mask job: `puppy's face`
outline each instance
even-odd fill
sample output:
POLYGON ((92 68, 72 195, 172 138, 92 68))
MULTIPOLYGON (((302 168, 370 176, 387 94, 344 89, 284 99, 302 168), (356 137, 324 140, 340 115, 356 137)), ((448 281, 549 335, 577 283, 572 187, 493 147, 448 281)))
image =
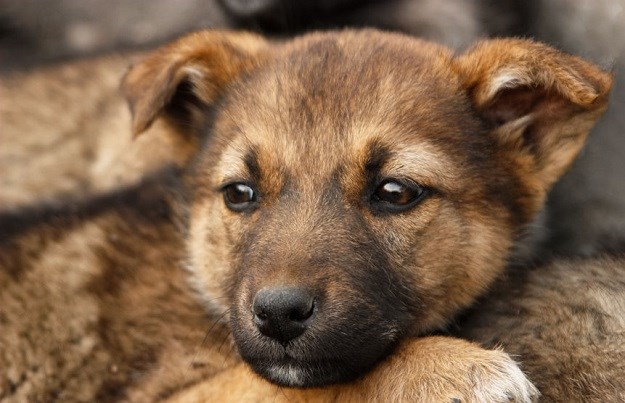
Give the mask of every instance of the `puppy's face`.
POLYGON ((536 91, 532 83, 517 84, 530 73, 510 70, 510 62, 506 62, 504 71, 470 71, 480 64, 470 57, 455 58, 446 49, 413 39, 368 31, 312 35, 281 46, 257 45, 252 51, 254 63, 239 61, 230 81, 209 90, 196 83, 211 80, 193 65, 168 98, 175 99, 181 87, 195 92, 191 104, 213 105, 210 124, 201 110, 193 111, 205 139, 189 166, 189 255, 194 284, 208 303, 228 311, 233 334, 242 357, 260 374, 281 385, 314 386, 351 379, 366 371, 401 339, 442 326, 455 313, 469 304, 500 274, 515 236, 539 208, 547 188, 571 161, 603 103, 595 101, 608 91, 609 80, 596 69, 587 90, 597 92, 591 108, 576 104, 547 85, 536 91), (578 134, 555 154, 552 140, 546 147, 533 137, 553 132, 553 121, 558 120, 558 131, 578 134), (537 104, 552 108, 545 123, 538 118, 537 104), (574 115, 585 117, 573 126, 574 115), (217 104, 210 91, 220 94, 217 104))
MULTIPOLYGON (((448 52, 427 44, 404 56, 399 48, 367 46, 325 38, 289 49, 263 68, 231 89, 217 113, 213 134, 194 167, 192 189, 196 190, 191 211, 190 252, 196 278, 208 296, 230 306, 232 328, 242 355, 260 372, 278 383, 295 384, 323 383, 353 376, 387 352, 399 338, 441 325, 456 309, 467 305, 500 270, 512 237, 511 215, 500 198, 515 185, 493 157, 495 145, 490 141, 460 88, 459 79, 443 64, 448 52), (307 299, 301 322, 304 331, 295 338, 265 336, 252 306, 260 293, 287 288, 307 299), (492 184, 488 175, 503 178, 504 183, 492 184)), ((277 323, 278 328, 292 325, 277 323)))

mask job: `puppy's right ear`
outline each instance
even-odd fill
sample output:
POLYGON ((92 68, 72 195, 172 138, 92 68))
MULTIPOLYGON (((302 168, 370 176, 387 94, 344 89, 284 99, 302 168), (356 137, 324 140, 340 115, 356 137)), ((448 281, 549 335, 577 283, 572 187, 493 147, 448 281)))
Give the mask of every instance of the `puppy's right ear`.
POLYGON ((253 34, 210 30, 194 33, 182 38, 151 53, 143 60, 131 67, 122 82, 122 90, 129 103, 132 115, 132 135, 137 136, 149 128, 156 118, 162 115, 175 120, 179 123, 196 127, 202 123, 204 108, 212 104, 228 84, 232 82, 244 71, 258 64, 264 51, 268 48, 268 42, 261 37, 253 34))

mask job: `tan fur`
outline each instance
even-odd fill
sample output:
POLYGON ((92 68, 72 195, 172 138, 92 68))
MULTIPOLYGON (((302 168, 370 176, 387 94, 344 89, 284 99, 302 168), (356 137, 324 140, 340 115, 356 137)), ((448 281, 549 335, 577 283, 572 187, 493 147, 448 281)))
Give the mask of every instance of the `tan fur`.
POLYGON ((458 63, 464 74, 464 82, 473 94, 477 108, 488 113, 525 119, 525 124, 533 126, 532 132, 543 151, 539 152, 535 162, 541 170, 543 186, 551 186, 566 170, 583 145, 586 133, 590 130, 597 116, 605 111, 605 99, 612 84, 612 76, 595 74, 595 67, 585 61, 557 51, 545 45, 521 40, 505 39, 497 41, 486 41, 479 43, 459 58, 458 63), (559 131, 559 136, 547 135, 553 131, 559 131), (568 101, 567 106, 561 103, 562 97, 568 101), (547 152, 551 148, 557 148, 559 152, 547 152), (579 80, 580 74, 587 80, 579 80), (501 104, 493 107, 493 101, 501 104))
POLYGON ((145 131, 152 123, 158 113, 169 103, 180 83, 185 79, 190 79, 194 94, 202 103, 212 103, 223 88, 256 58, 250 58, 267 46, 265 39, 248 33, 222 34, 218 32, 199 32, 185 37, 180 40, 153 53, 145 60, 130 70, 124 79, 124 89, 133 114, 133 134, 137 135, 145 131))
POLYGON ((129 64, 139 55, 100 58, 24 73, 0 77, 0 173, 0 208, 5 209, 44 200, 56 200, 79 195, 100 193, 126 184, 135 183, 142 175, 170 162, 184 162, 191 150, 186 140, 165 122, 160 122, 149 130, 149 136, 134 141, 128 135, 131 119, 127 104, 120 95, 119 86, 129 64))
MULTIPOLYGON (((217 393, 228 399, 345 400, 404 400, 531 401, 538 393, 507 354, 457 339, 421 336, 446 325, 454 315, 471 305, 502 273, 517 236, 535 218, 551 185, 575 157, 591 126, 605 108, 612 78, 592 65, 529 41, 489 40, 457 58, 445 47, 403 36, 366 30, 311 34, 285 43, 270 43, 255 35, 210 31, 193 34, 155 52, 133 66, 125 76, 122 88, 131 105, 133 121, 120 115, 127 134, 141 135, 128 151, 120 147, 100 156, 107 162, 119 160, 119 177, 95 163, 102 177, 83 173, 94 161, 83 157, 79 178, 67 188, 94 183, 99 196, 66 209, 7 216, 2 248, 0 319, 11 332, 0 335, 0 397, 19 400, 90 399, 144 401, 170 397, 187 401, 213 399, 217 393), (328 353, 344 367, 368 355, 360 370, 367 370, 397 344, 397 350, 357 382, 320 390, 280 389, 253 375, 233 350, 235 346, 249 364, 244 348, 263 353, 276 347, 257 333, 250 316, 250 304, 259 288, 293 283, 316 289, 320 307, 313 336, 298 348, 322 368, 328 353), (380 178, 408 179, 429 189, 428 197, 402 213, 379 212, 370 195, 380 178), (252 182, 262 196, 257 209, 240 214, 225 207, 222 188, 232 182, 252 182), (136 163, 140 174, 169 165, 181 168, 134 186, 137 176, 126 171, 136 163)), ((11 163, 12 187, 25 193, 12 203, 32 200, 41 181, 21 187, 19 171, 11 163)), ((302 379, 291 366, 275 369, 289 384, 302 379)), ((51 174, 62 179, 75 169, 71 164, 56 167, 51 174)), ((107 131, 102 144, 111 144, 111 133, 107 131)))

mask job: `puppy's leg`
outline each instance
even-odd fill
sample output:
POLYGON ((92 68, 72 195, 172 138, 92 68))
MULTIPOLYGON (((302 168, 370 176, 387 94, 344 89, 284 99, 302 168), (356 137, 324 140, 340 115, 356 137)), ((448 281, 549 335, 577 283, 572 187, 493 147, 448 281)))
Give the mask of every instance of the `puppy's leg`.
POLYGON ((350 384, 313 389, 295 389, 279 387, 263 380, 242 364, 228 370, 173 397, 170 402, 241 401, 264 401, 270 399, 277 402, 374 401, 398 401, 449 402, 453 401, 472 402, 529 402, 537 400, 539 393, 511 358, 501 350, 487 350, 464 340, 442 337, 427 337, 409 341, 401 346, 398 351, 363 378, 350 384))

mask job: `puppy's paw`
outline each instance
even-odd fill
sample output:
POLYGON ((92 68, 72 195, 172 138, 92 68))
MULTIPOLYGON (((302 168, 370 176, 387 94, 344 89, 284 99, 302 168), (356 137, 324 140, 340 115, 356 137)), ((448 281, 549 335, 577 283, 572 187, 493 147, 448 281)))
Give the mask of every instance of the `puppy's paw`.
POLYGON ((387 401, 452 402, 536 402, 539 396, 538 391, 508 354, 499 350, 488 350, 464 340, 442 337, 428 337, 409 341, 371 373, 361 381, 360 390, 352 389, 361 393, 360 397, 387 401))
MULTIPOLYGON (((509 355, 502 351, 496 350, 485 350, 481 352, 482 358, 469 365, 467 373, 468 387, 466 391, 467 395, 463 400, 462 396, 454 397, 450 400, 456 402, 470 401, 491 402, 533 402, 538 400, 539 392, 520 369, 516 362, 511 359, 509 355)), ((460 382, 464 381, 461 376, 460 382)))

